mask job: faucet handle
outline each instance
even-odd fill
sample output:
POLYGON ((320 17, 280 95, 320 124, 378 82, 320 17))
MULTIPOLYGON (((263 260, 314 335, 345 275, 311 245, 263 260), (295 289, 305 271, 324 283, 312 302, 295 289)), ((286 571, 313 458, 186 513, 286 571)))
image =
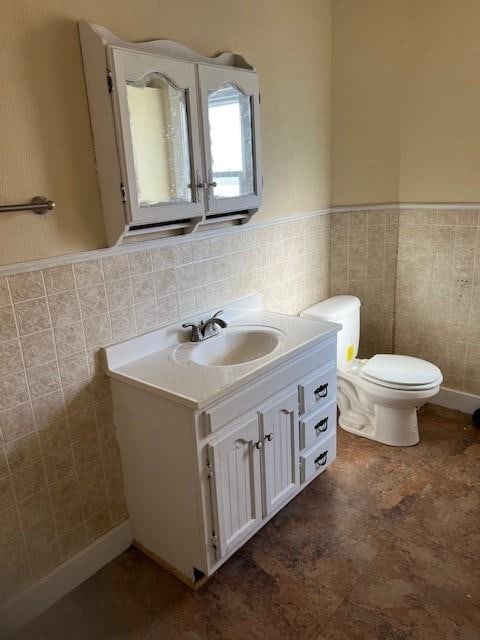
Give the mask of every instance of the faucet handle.
POLYGON ((201 330, 199 326, 193 323, 185 323, 181 325, 184 328, 190 328, 192 329, 191 340, 193 342, 197 342, 201 341, 201 330))
POLYGON ((214 313, 212 317, 215 318, 224 313, 224 311, 225 310, 222 309, 218 310, 218 311, 214 313))

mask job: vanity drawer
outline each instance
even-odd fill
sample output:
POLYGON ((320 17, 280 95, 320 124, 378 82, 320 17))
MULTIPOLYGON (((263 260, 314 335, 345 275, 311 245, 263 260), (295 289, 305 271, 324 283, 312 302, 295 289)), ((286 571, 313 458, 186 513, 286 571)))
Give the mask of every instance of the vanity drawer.
POLYGON ((301 477, 301 482, 304 483, 309 481, 316 475, 325 470, 336 457, 336 431, 328 436, 305 452, 300 455, 301 477))
POLYGON ((329 434, 336 429, 337 417, 337 405, 334 399, 327 405, 320 408, 310 415, 300 419, 300 448, 305 449, 309 448, 322 438, 329 434))
MULTIPOLYGON (((319 408, 324 406, 336 398, 336 393, 337 379, 336 368, 330 368, 321 372, 317 372, 304 380, 299 384, 299 410, 300 414, 305 414, 314 408, 319 408)), ((334 363, 331 364, 335 367, 334 363)))

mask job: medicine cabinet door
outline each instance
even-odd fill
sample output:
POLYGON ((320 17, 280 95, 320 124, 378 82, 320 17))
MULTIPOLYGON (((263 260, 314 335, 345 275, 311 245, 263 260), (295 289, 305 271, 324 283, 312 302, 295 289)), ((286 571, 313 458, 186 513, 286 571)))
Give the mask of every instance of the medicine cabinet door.
POLYGON ((205 208, 199 132, 197 94, 195 65, 189 62, 173 60, 159 56, 111 47, 109 51, 110 62, 114 78, 114 109, 120 155, 123 163, 124 194, 129 222, 136 224, 146 224, 191 217, 203 217, 205 208))
POLYGON ((258 208, 261 203, 262 179, 260 160, 260 124, 258 75, 252 71, 199 64, 198 67, 207 178, 207 214, 241 211, 258 208))

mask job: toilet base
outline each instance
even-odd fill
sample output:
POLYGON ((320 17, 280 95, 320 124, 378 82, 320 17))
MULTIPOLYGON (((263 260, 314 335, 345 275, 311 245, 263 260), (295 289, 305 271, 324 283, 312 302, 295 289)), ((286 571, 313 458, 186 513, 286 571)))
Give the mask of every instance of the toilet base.
POLYGON ((417 414, 416 408, 400 409, 396 408, 382 407, 377 405, 375 408, 375 413, 372 417, 372 421, 359 427, 356 417, 352 412, 340 411, 339 426, 350 433, 371 439, 381 443, 393 446, 415 446, 419 441, 419 436, 417 414))
POLYGON ((439 388, 418 392, 398 391, 379 387, 357 377, 339 371, 337 400, 340 412, 339 421, 339 426, 348 432, 392 446, 415 446, 419 441, 417 410, 437 394, 439 388))

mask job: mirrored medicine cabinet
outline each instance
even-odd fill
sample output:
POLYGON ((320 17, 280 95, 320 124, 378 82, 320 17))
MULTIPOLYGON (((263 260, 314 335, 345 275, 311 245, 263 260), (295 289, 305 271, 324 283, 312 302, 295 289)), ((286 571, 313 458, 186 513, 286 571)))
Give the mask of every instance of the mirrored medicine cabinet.
POLYGON ((137 44, 121 40, 102 27, 82 22, 79 27, 98 174, 108 243, 113 245, 248 222, 262 202, 262 178, 260 148, 260 101, 258 73, 240 56, 228 52, 209 59, 175 42, 160 40, 137 44))

